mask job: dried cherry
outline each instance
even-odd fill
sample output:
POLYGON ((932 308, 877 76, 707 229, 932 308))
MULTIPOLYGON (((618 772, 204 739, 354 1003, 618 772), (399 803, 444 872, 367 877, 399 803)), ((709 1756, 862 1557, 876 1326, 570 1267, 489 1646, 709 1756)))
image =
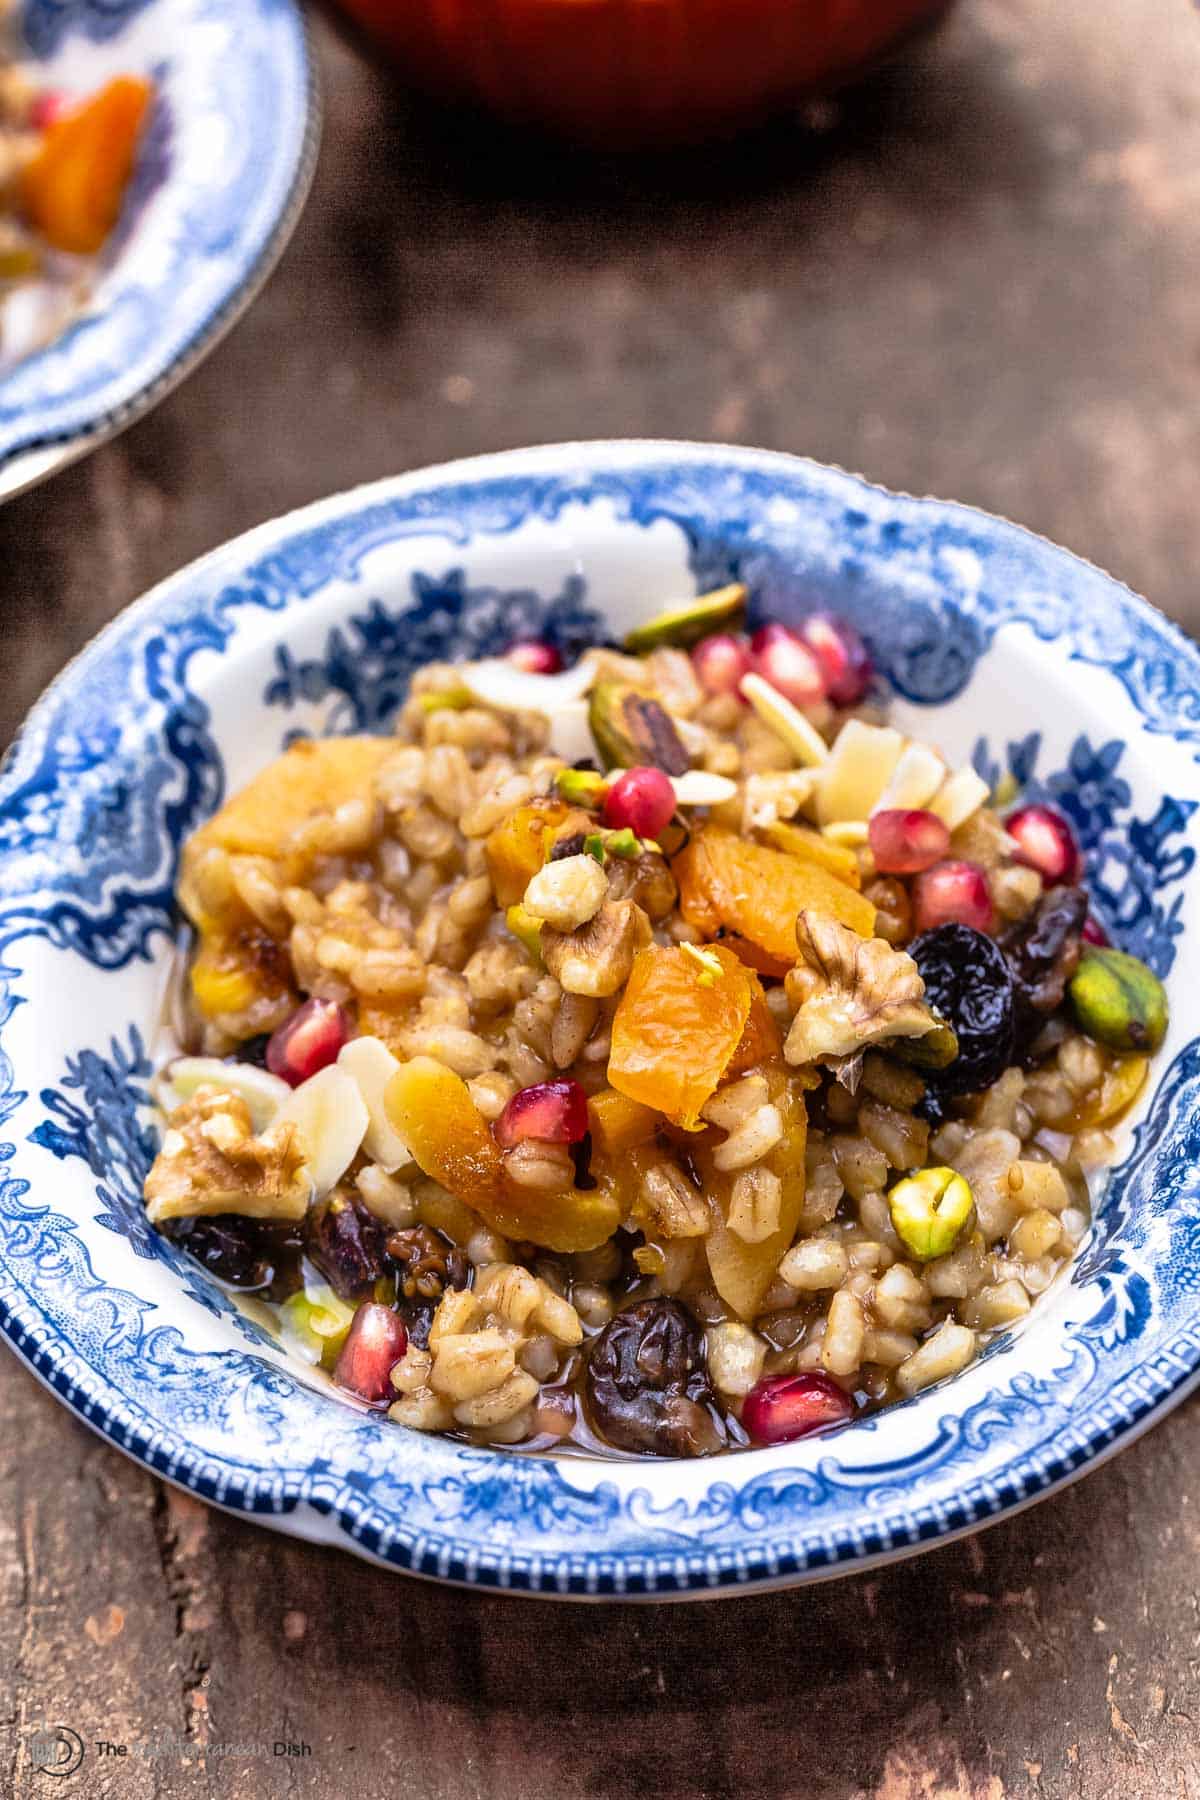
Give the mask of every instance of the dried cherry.
POLYGON ((1014 976, 1004 953, 995 941, 970 925, 948 923, 921 934, 907 947, 925 982, 927 1003, 954 1029, 958 1042, 958 1056, 929 1083, 943 1094, 973 1092, 989 1086, 1013 1060, 1015 1037, 1014 976))
POLYGON ((708 1455, 724 1447, 725 1440, 708 1371, 700 1329, 678 1300, 654 1297, 617 1313, 594 1341, 587 1368, 585 1397, 596 1430, 619 1450, 667 1456, 708 1455))

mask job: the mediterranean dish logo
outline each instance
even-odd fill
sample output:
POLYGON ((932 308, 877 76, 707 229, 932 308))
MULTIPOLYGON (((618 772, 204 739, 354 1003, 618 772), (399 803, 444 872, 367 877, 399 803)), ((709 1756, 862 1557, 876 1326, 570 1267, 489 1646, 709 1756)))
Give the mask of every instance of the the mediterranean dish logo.
POLYGON ((71 1728, 63 1725, 47 1726, 43 1724, 35 1728, 26 1739, 26 1748, 32 1767, 49 1776, 64 1778, 74 1773, 80 1766, 84 1757, 84 1744, 79 1735, 71 1728))
POLYGON ((188 1764, 203 1755, 205 1760, 224 1757, 262 1761, 312 1757, 311 1745, 302 1740, 246 1740, 234 1742, 206 1742, 202 1749, 193 1739, 181 1734, 167 1733, 126 1741, 98 1738, 87 1742, 70 1726, 39 1724, 26 1734, 24 1745, 32 1769, 55 1780, 71 1776, 80 1768, 87 1754, 102 1761, 129 1759, 152 1762, 170 1760, 188 1764))

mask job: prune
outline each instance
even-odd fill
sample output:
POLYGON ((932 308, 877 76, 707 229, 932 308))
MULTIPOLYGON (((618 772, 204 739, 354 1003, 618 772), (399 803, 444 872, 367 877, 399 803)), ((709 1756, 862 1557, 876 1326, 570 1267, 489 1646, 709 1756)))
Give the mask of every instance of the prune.
POLYGON ((447 1289, 460 1289, 469 1286, 471 1271, 465 1255, 439 1232, 428 1226, 423 1225, 395 1231, 386 1240, 387 1257, 395 1267, 398 1310, 412 1342, 421 1348, 427 1347, 430 1327, 439 1301, 447 1289))
POLYGON ((953 1030, 958 1042, 958 1056, 936 1075, 934 1085, 943 1094, 972 1092, 990 1085, 1012 1061, 1015 1037, 1014 979, 1009 963, 996 942, 971 926, 950 922, 922 934, 907 947, 925 982, 927 1002, 953 1030))
POLYGON ((700 1330, 679 1302, 664 1298, 646 1299, 615 1315, 594 1342, 587 1369, 585 1398, 596 1430, 619 1450, 668 1456, 693 1456, 711 1454, 724 1446, 725 1434, 718 1420, 715 1394, 708 1374, 700 1330))
POLYGON ((336 1189, 329 1197, 310 1210, 305 1222, 305 1249, 310 1259, 324 1275, 336 1294, 346 1300, 360 1298, 385 1271, 385 1228, 354 1195, 343 1189, 336 1189))
POLYGON ((1049 889, 1029 914, 1011 927, 999 940, 1013 973, 1016 1002, 1016 1036, 1018 1052, 1024 1056, 1046 1017, 1062 1004, 1067 985, 1079 964, 1083 927, 1087 917, 1088 896, 1082 887, 1060 886, 1049 889))
POLYGON ((267 1289, 277 1280, 277 1270, 296 1257, 297 1241, 291 1230, 266 1227, 242 1215, 230 1214, 172 1220, 163 1225, 164 1235, 173 1240, 215 1278, 232 1287, 248 1291, 267 1289))

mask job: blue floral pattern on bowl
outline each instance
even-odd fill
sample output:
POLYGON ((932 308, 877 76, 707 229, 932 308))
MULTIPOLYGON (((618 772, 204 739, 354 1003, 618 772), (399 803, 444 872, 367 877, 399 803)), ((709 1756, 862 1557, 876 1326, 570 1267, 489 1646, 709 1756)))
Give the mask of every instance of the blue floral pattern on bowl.
POLYGON ((435 1577, 555 1594, 660 1596, 784 1583, 898 1553, 986 1520, 1069 1477, 1187 1390, 1200 1366, 1200 1040, 1195 912, 1200 656, 1169 625, 1109 578, 1011 526, 960 507, 903 499, 795 459, 679 446, 594 445, 516 454, 382 484, 265 527, 179 575, 112 627, 47 693, 9 758, 0 799, 0 1328, 66 1401, 146 1464, 217 1502, 435 1577), (321 1387, 141 1217, 140 1180, 154 1147, 147 1098, 151 1043, 174 929, 170 890, 179 843, 191 828, 295 732, 385 728, 420 662, 497 648, 505 638, 545 630, 567 646, 620 631, 648 605, 736 573, 751 582, 757 608, 780 617, 813 604, 839 606, 864 627, 904 719, 995 780, 1004 771, 1072 816, 1104 923, 1168 978, 1176 1017, 1081 1256, 1032 1315, 954 1382, 828 1437, 693 1465, 483 1452, 409 1433, 360 1411, 321 1387))
POLYGON ((87 91, 115 72, 145 73, 156 81, 156 102, 122 221, 104 253, 93 293, 81 313, 49 345, 0 372, 0 496, 57 467, 49 450, 81 445, 121 428, 181 378, 256 292, 299 214, 315 159, 319 113, 305 25, 294 0, 26 0, 21 26, 37 79, 75 91, 87 91))

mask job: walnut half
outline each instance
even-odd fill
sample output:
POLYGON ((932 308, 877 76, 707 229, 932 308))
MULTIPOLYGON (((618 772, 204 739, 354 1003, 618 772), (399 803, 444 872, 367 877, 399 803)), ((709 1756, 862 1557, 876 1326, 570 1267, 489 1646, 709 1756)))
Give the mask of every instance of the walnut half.
POLYGON ((255 1137, 245 1100, 230 1092, 206 1084, 172 1113, 160 1151, 144 1185, 148 1218, 153 1225, 174 1218, 234 1213, 261 1219, 293 1222, 304 1218, 312 1191, 303 1148, 293 1125, 284 1122, 255 1137))
POLYGON ((541 954, 546 967, 566 992, 598 998, 610 997, 620 991, 629 977, 637 951, 648 946, 653 938, 649 921, 641 907, 629 900, 606 902, 592 919, 574 932, 562 933, 544 924, 541 933, 541 954))
POLYGON ((803 962, 788 976, 788 998, 800 1001, 785 1044, 786 1060, 797 1065, 850 1056, 869 1044, 893 1038, 921 1036, 933 1029, 937 1021, 923 1001, 924 982, 913 959, 880 939, 865 939, 828 915, 804 910, 797 919, 796 935, 803 962))

